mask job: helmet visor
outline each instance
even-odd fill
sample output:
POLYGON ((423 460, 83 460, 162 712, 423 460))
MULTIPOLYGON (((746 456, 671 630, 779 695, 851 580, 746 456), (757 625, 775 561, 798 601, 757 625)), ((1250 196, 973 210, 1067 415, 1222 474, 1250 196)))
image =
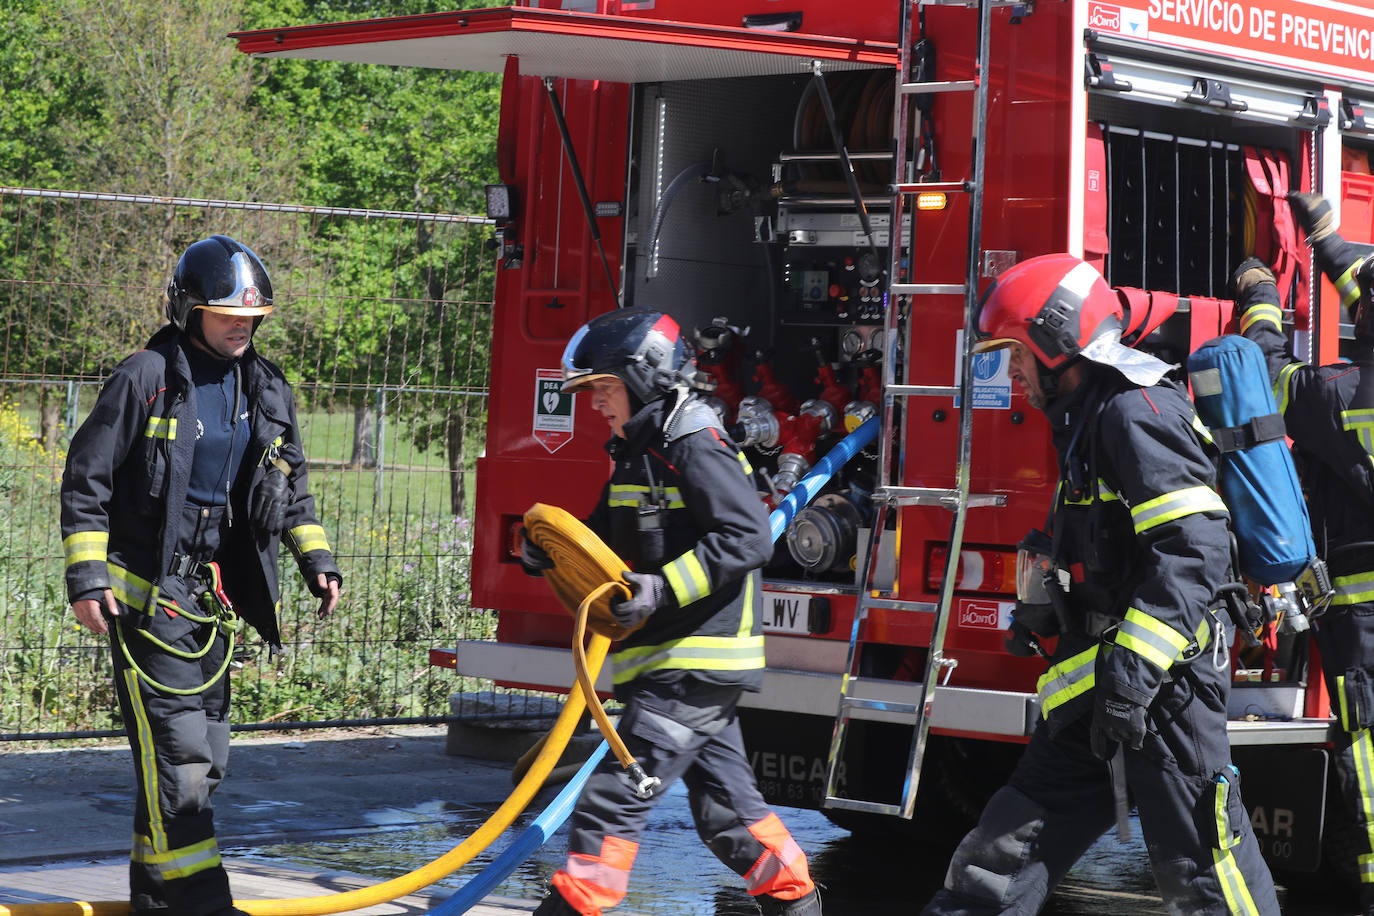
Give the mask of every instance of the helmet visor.
POLYGON ((258 287, 253 262, 245 252, 236 252, 229 259, 226 270, 219 276, 213 278, 213 288, 218 295, 200 307, 216 313, 233 315, 256 316, 271 314, 274 306, 270 291, 265 291, 258 287))

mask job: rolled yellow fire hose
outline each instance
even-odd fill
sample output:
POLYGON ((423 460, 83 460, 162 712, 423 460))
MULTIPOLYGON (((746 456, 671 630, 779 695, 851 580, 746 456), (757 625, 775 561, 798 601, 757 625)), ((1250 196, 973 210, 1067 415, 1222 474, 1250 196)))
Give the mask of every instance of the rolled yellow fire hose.
MULTIPOLYGON (((621 559, 577 519, 559 508, 536 503, 526 514, 526 526, 535 542, 548 552, 556 565, 544 575, 561 601, 576 618, 573 651, 578 682, 549 732, 536 747, 538 751, 511 795, 471 836, 442 856, 413 871, 381 883, 346 892, 303 898, 234 901, 236 906, 252 916, 323 916, 385 903, 427 887, 469 863, 504 832, 535 796, 568 744, 585 707, 590 707, 598 726, 645 798, 660 781, 646 775, 617 735, 596 694, 594 684, 613 638, 620 638, 632 631, 617 622, 608 609, 614 587, 630 594, 621 574, 628 569, 621 559), (589 619, 593 631, 586 649, 582 649, 589 619)), ((0 905, 0 916, 125 916, 131 912, 128 901, 68 902, 0 905)))

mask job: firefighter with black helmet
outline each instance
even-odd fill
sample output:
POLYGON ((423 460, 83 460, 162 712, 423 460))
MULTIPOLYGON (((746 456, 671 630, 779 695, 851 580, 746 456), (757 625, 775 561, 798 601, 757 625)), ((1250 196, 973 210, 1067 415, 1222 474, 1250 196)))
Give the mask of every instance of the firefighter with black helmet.
POLYGON ((1046 530, 1024 541, 1019 566, 1027 582, 1018 595, 1014 639, 1039 647, 1038 638, 1058 637, 1048 670, 1039 682, 1041 716, 1019 765, 954 853, 943 887, 923 912, 930 914, 1034 914, 1082 853, 1135 804, 1160 890, 1170 912, 1191 914, 1278 914, 1276 894, 1240 797, 1239 772, 1231 762, 1226 723, 1228 641, 1217 598, 1231 579, 1229 515, 1215 488, 1207 435, 1186 394, 1166 377, 1169 365, 1120 343, 1123 311, 1117 296, 1092 266, 1068 254, 1051 254, 1025 260, 998 277, 979 313, 977 350, 1007 349, 1012 379, 1049 419, 1059 462, 1059 482, 1046 530))
MULTIPOLYGON (((602 314, 575 332, 563 355, 564 392, 585 392, 615 433, 607 446, 614 469, 587 524, 627 563, 632 593, 611 606, 617 621, 635 630, 618 645, 613 657, 615 694, 626 706, 618 729, 632 755, 665 787, 680 778, 686 783, 698 834, 721 861, 738 873, 766 916, 818 916, 822 911, 805 855, 759 793, 743 745, 735 710, 742 692, 760 690, 764 665, 760 569, 773 553, 768 516, 753 483, 749 463, 725 433, 715 412, 692 390, 695 362, 674 318, 646 308, 630 308, 602 314)), ((536 916, 597 916, 623 899, 645 821, 660 794, 642 799, 615 762, 608 759, 590 776, 573 815, 569 854, 536 916)), ((549 566, 548 557, 526 537, 521 562, 532 575, 549 566)))
POLYGON ((192 243, 181 255, 166 291, 166 325, 112 371, 88 417, 72 439, 60 492, 66 590, 78 622, 111 640, 115 689, 133 753, 136 790, 129 896, 134 913, 176 916, 221 916, 236 913, 214 833, 211 796, 226 771, 230 731, 228 669, 246 622, 279 651, 277 554, 285 540, 324 617, 338 604, 342 579, 314 511, 291 388, 278 368, 255 351, 252 334, 274 307, 272 284, 257 254, 230 237, 218 235, 192 243))
POLYGON ((1374 915, 1374 817, 1368 807, 1374 795, 1374 462, 1374 247, 1346 241, 1335 229, 1331 205, 1320 195, 1296 192, 1287 198, 1321 269, 1335 285, 1353 327, 1352 361, 1312 367, 1295 357, 1283 329, 1280 296, 1273 272, 1261 261, 1252 257, 1238 265, 1231 280, 1242 334, 1262 348, 1305 493, 1316 547, 1334 581, 1335 593, 1326 610, 1315 618, 1313 628, 1321 655, 1324 679, 1341 728, 1333 748, 1342 801, 1360 837, 1356 861, 1341 864, 1359 876, 1362 913, 1374 915))

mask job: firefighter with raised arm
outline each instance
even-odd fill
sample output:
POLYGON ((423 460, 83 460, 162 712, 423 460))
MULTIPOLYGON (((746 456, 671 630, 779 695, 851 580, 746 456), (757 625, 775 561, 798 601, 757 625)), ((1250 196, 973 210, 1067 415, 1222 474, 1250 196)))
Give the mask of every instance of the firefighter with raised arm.
POLYGON ((1028 583, 1019 596, 1013 640, 1058 636, 1048 670, 1039 682, 1041 716, 1019 765, 954 853, 943 888, 923 911, 928 914, 1034 914, 1083 852, 1113 825, 1123 828, 1129 805, 1136 805, 1156 880, 1169 912, 1191 914, 1278 914, 1275 891, 1240 796, 1239 773, 1231 761, 1226 719, 1229 638, 1218 614, 1218 595, 1231 580, 1229 515, 1216 489, 1207 436, 1186 393, 1166 378, 1169 365, 1121 344, 1122 310, 1117 297, 1095 268, 1068 254, 1052 254, 1029 259, 1004 272, 988 293, 978 319, 981 351, 1007 347, 1012 380, 1049 419, 1059 465, 1059 483, 1046 528, 1023 541, 1019 566, 1028 583))
POLYGON ((1374 391, 1374 248, 1349 242, 1334 230, 1331 204, 1317 194, 1291 193, 1288 200, 1321 269, 1335 285, 1354 325, 1353 361, 1315 367, 1297 360, 1283 331, 1280 298, 1273 273, 1260 260, 1249 258, 1237 267, 1232 280, 1242 334, 1262 348, 1306 497, 1316 546, 1332 577, 1335 593, 1326 611, 1313 621, 1324 677, 1341 729, 1334 748, 1337 777, 1345 806, 1362 837, 1362 850, 1352 868, 1359 875, 1362 912, 1374 915, 1374 824, 1368 806, 1374 793, 1374 585, 1374 391))
MULTIPOLYGON (((570 339, 562 359, 565 392, 585 392, 610 426, 611 475, 587 524, 628 564, 632 594, 611 604, 619 623, 636 630, 619 643, 613 657, 615 695, 625 705, 618 731, 633 756, 666 788, 679 777, 685 782, 697 831, 710 850, 741 877, 765 916, 820 916, 822 909, 804 854, 762 798, 744 750, 736 708, 742 692, 760 690, 764 658, 761 618, 761 568, 773 553, 768 518, 746 459, 725 433, 715 412, 688 387, 696 368, 675 319, 644 307, 608 312, 585 325, 570 339)), ((641 798, 617 762, 607 757, 590 778, 573 813, 569 854, 536 916, 597 916, 624 899, 643 827, 662 790, 641 798)), ((550 565, 546 554, 525 537, 521 564, 533 575, 550 565)))
POLYGON ((227 671, 246 622, 278 650, 278 545, 286 540, 324 618, 339 601, 341 580, 307 490, 305 462, 291 389, 280 371, 252 347, 253 331, 274 308, 270 278, 253 251, 228 236, 216 235, 191 244, 181 255, 167 289, 166 324, 137 352, 117 365, 72 441, 61 486, 61 514, 67 594, 78 622, 111 640, 116 692, 133 755, 136 790, 129 898, 134 913, 197 916, 237 915, 215 837, 211 796, 226 772, 230 731, 230 694, 227 671))

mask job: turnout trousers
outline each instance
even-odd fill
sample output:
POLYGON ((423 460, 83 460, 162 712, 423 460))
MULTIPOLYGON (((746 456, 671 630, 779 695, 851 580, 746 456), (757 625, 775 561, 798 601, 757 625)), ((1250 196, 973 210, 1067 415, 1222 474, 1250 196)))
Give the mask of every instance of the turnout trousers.
POLYGON ((735 709, 741 688, 707 684, 688 676, 673 684, 634 682, 618 730, 629 751, 662 785, 649 800, 638 798, 617 759, 608 755, 587 782, 573 814, 567 865, 553 876, 552 883, 563 900, 582 916, 595 916, 624 899, 640 838, 650 811, 676 779, 685 781, 697 832, 710 851, 744 879, 748 893, 793 901, 814 891, 805 856, 782 823, 764 802, 745 754, 735 709))
MULTIPOLYGON (((153 613, 144 613, 141 600, 120 603, 124 615, 111 626, 115 686, 133 757, 137 787, 130 864, 131 904, 136 912, 149 911, 174 916, 209 916, 231 908, 232 896, 215 837, 211 797, 225 775, 230 739, 230 687, 227 667, 228 638, 221 627, 191 619, 209 616, 196 600, 201 585, 192 577, 172 575, 165 579, 153 613)), ((214 555, 223 508, 186 505, 177 551, 202 558, 214 555)), ((125 576, 123 588, 135 593, 148 585, 125 576)))
MULTIPOLYGON (((1332 748, 1341 801, 1363 842, 1353 866, 1359 878, 1360 902, 1364 914, 1374 914, 1374 733, 1371 729, 1374 724, 1374 602, 1335 604, 1314 621, 1314 627, 1331 704, 1341 726, 1332 748)), ((1374 573, 1364 573, 1351 578, 1374 582, 1374 573)))
MULTIPOLYGON (((1279 909, 1273 884, 1241 800, 1238 773, 1231 764, 1225 714, 1230 671, 1215 671, 1206 655, 1163 686, 1149 710, 1149 728, 1141 751, 1124 751, 1126 781, 1137 808, 1153 872, 1169 913, 1181 916, 1277 916, 1279 909)), ((942 889, 922 912, 931 916, 1037 913, 1068 870, 1115 822, 1115 801, 1109 767, 1090 750, 1090 718, 1087 714, 1053 732, 1042 718, 1010 780, 988 803, 977 825, 963 840, 954 854, 942 889)))

